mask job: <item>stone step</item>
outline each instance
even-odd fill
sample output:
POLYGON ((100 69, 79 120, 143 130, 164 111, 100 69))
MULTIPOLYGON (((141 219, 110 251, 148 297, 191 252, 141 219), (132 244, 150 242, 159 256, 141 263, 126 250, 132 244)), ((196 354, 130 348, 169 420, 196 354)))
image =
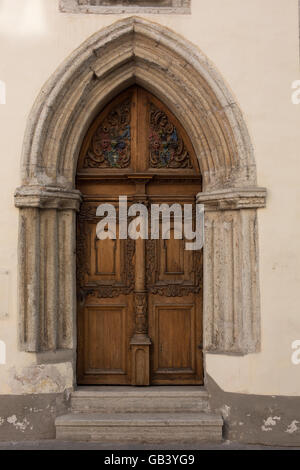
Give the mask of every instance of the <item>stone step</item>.
POLYGON ((146 443, 194 443, 206 441, 213 442, 220 442, 222 439, 222 430, 223 422, 222 418, 218 415, 207 413, 180 413, 150 413, 105 414, 95 413, 91 414, 85 413, 73 413, 56 418, 56 438, 61 440, 70 441, 99 441, 109 443, 117 442, 146 443))
POLYGON ((108 413, 131 413, 174 412, 178 411, 183 412, 194 412, 209 411, 209 396, 206 390, 202 387, 140 387, 116 387, 103 386, 99 387, 80 387, 71 394, 71 408, 72 412, 83 412, 87 413, 91 412, 108 413))

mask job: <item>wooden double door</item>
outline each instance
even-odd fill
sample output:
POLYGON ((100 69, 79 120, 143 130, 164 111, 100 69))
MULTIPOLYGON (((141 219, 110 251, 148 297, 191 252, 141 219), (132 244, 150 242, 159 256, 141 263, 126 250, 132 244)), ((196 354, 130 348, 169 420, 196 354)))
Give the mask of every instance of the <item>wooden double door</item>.
MULTIPOLYGON (((78 384, 148 385, 153 384, 203 384, 202 329, 202 251, 189 251, 185 249, 186 239, 175 236, 177 229, 176 218, 171 216, 168 239, 163 239, 160 232, 159 239, 151 239, 151 205, 156 204, 179 204, 183 211, 184 204, 192 204, 195 208, 195 195, 201 191, 201 176, 192 145, 184 129, 171 112, 154 96, 140 87, 135 86, 128 89, 108 104, 92 124, 83 143, 77 170, 77 187, 82 193, 83 199, 77 222, 77 250, 78 384), (119 203, 119 196, 126 196, 128 209, 132 204, 139 203, 144 205, 149 215, 149 230, 148 239, 119 237, 119 219, 124 216, 124 197, 122 209, 119 203), (99 239, 96 230, 100 218, 96 216, 97 206, 107 203, 113 205, 116 213, 116 238, 99 239)), ((135 218, 130 215, 126 223, 130 224, 135 218)))

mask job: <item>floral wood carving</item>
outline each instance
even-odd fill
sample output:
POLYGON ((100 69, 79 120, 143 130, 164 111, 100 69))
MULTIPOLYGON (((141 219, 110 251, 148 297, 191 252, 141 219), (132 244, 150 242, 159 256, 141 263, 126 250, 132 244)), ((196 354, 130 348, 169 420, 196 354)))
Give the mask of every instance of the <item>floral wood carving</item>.
POLYGON ((130 163, 131 141, 131 129, 130 125, 131 117, 131 99, 127 98, 125 101, 110 111, 108 115, 97 128, 91 139, 83 164, 83 168, 124 168, 128 167, 130 163))
POLYGON ((147 334, 147 293, 141 292, 136 292, 135 295, 135 313, 136 333, 139 334, 147 334))
POLYGON ((193 168, 190 155, 183 141, 176 128, 170 121, 167 115, 152 103, 150 105, 150 133, 149 137, 150 159, 150 168, 182 168, 189 169, 193 168))

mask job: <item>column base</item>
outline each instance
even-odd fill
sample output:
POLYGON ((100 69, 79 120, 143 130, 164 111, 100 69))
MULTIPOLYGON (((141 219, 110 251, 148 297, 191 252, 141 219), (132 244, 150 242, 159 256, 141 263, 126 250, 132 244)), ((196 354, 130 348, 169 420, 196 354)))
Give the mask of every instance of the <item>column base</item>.
POLYGON ((149 337, 140 335, 135 335, 132 339, 130 344, 131 346, 131 384, 135 386, 150 386, 150 349, 151 341, 149 337))

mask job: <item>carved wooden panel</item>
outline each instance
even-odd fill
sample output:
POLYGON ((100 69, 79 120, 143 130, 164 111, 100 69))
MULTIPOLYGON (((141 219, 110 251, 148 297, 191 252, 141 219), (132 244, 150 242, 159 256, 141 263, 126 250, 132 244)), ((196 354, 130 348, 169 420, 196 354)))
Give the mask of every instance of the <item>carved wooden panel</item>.
POLYGON ((191 158, 183 140, 178 130, 164 111, 156 106, 152 103, 150 103, 149 116, 150 123, 149 136, 149 166, 152 168, 172 168, 176 169, 181 168, 193 168, 191 158))
POLYGON ((78 176, 85 174, 95 174, 95 172, 112 170, 116 174, 120 171, 144 172, 150 170, 160 173, 169 169, 183 172, 188 176, 199 172, 199 168, 193 147, 183 127, 167 107, 147 91, 137 87, 131 87, 108 104, 107 108, 98 115, 90 127, 82 146, 78 167, 78 176))
POLYGON ((168 275, 183 275, 185 271, 184 260, 184 240, 170 239, 172 240, 163 240, 163 257, 162 259, 164 272, 168 275))
POLYGON ((139 87, 131 87, 109 103, 92 124, 83 143, 78 165, 77 186, 83 195, 83 201, 77 219, 77 278, 78 308, 78 382, 84 384, 112 384, 145 386, 151 384, 203 384, 202 351, 202 252, 185 250, 186 239, 176 239, 175 234, 178 229, 172 218, 170 225, 170 239, 147 240, 118 239, 118 217, 116 223, 117 239, 99 240, 96 234, 96 227, 100 220, 95 214, 100 203, 112 203, 118 216, 118 199, 120 195, 128 195, 128 207, 133 203, 142 202, 150 209, 150 204, 191 204, 195 203, 195 196, 201 189, 201 176, 193 148, 182 126, 167 108, 151 94, 139 87))
POLYGON ((134 267, 133 260, 135 249, 135 243, 132 239, 122 240, 118 239, 114 240, 108 239, 100 241, 96 235, 96 227, 100 217, 96 217, 96 211, 98 204, 92 203, 84 203, 81 208, 78 218, 77 229, 77 283, 78 295, 81 299, 87 296, 101 298, 111 298, 116 297, 122 294, 128 294, 134 290, 134 267))
POLYGON ((197 294, 202 290, 203 271, 203 255, 202 251, 189 251, 185 250, 186 239, 178 240, 171 236, 169 240, 148 240, 146 244, 147 269, 146 273, 147 277, 147 289, 153 294, 169 297, 182 297, 191 294, 197 294))
POLYGON ((131 139, 131 99, 126 97, 126 100, 115 106, 96 128, 91 136, 90 143, 84 158, 83 167, 86 168, 126 168, 130 165, 131 139))
POLYGON ((119 271, 119 258, 118 254, 120 243, 120 241, 113 239, 99 240, 93 230, 93 239, 90 241, 93 242, 93 246, 91 242, 91 247, 93 251, 95 267, 95 275, 101 278, 111 277, 117 278, 119 271))

